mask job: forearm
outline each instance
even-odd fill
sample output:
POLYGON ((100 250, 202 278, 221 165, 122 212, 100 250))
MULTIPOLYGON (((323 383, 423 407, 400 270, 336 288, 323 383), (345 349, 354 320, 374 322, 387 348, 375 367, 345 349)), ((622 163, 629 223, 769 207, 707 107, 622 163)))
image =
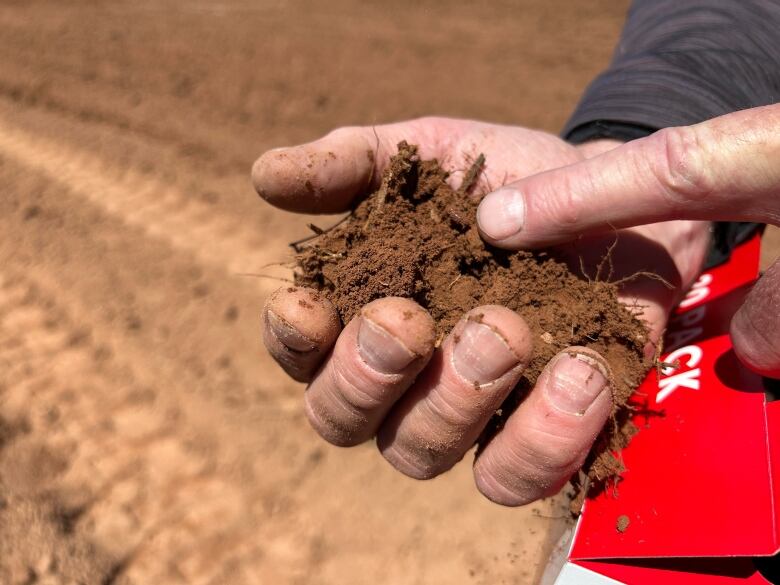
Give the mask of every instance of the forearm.
POLYGON ((582 142, 597 137, 630 139, 663 127, 691 124, 737 110, 773 103, 780 100, 780 0, 635 0, 610 67, 591 84, 564 130, 564 135, 574 142, 582 142))

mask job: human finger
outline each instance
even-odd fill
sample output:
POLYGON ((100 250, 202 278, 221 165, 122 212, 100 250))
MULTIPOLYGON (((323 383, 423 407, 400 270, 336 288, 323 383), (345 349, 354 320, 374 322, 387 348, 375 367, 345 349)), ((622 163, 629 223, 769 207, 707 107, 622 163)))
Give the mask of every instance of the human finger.
POLYGON ((377 187, 377 182, 397 144, 403 140, 419 145, 419 153, 422 158, 435 158, 441 155, 435 130, 452 122, 444 119, 435 122, 424 118, 416 120, 386 125, 340 128, 313 142, 297 146, 270 150, 258 158, 252 169, 252 181, 259 195, 275 206, 291 211, 307 213, 333 213, 346 210, 354 198, 370 187, 377 187))
POLYGON ((309 288, 289 286, 278 289, 268 299, 262 313, 262 333, 264 342, 270 354, 294 380, 308 382, 335 342, 341 328, 339 319, 333 304, 317 291, 309 288))
POLYGON ((420 479, 431 478, 451 468, 471 448, 490 418, 516 384, 532 353, 531 332, 522 317, 505 307, 490 305, 475 309, 466 314, 446 339, 421 377, 392 410, 379 430, 377 444, 384 457, 395 467, 407 475, 420 479))
POLYGON ((364 305, 359 315, 350 321, 337 340, 332 353, 312 381, 305 395, 305 410, 311 424, 322 437, 335 445, 346 446, 358 444, 372 437, 386 413, 411 384, 428 362, 434 350, 434 322, 427 312, 410 298, 386 297, 364 305))
POLYGON ((731 334, 735 352, 741 361, 757 372, 772 378, 780 378, 780 261, 776 261, 762 276, 747 296, 744 303, 733 317, 731 324, 731 334))
POLYGON ((582 347, 570 347, 554 357, 544 370, 530 394, 507 420, 505 425, 485 447, 475 461, 474 472, 477 487, 489 499, 500 504, 511 506, 522 505, 557 493, 574 472, 579 469, 610 414, 612 406, 609 371, 603 359, 595 352, 582 347))
POLYGON ((691 126, 664 129, 646 138, 634 141, 582 162, 523 179, 488 194, 481 203, 477 215, 480 232, 488 243, 507 249, 542 247, 577 238, 581 235, 614 230, 620 228, 676 219, 703 220, 737 220, 780 223, 780 104, 733 113, 691 126))

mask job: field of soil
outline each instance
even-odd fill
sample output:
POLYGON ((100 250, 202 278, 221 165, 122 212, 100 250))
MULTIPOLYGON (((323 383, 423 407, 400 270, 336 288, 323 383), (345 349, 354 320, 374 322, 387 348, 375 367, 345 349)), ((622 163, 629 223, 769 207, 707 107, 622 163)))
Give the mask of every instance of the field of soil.
POLYGON ((492 505, 476 493, 467 464, 432 482, 418 483, 397 474, 367 445, 346 451, 327 446, 307 427, 301 405, 302 386, 287 379, 262 349, 259 333, 259 310, 277 282, 242 275, 288 257, 287 242, 306 234, 306 219, 274 210, 257 199, 247 179, 253 159, 267 148, 310 140, 338 125, 377 123, 427 114, 443 114, 559 129, 587 81, 606 64, 624 15, 627 1, 530 0, 480 5, 469 3, 350 1, 138 1, 126 2, 4 2, 0 8, 0 463, 0 582, 16 585, 201 584, 532 584, 560 521, 553 502, 511 510, 492 505))

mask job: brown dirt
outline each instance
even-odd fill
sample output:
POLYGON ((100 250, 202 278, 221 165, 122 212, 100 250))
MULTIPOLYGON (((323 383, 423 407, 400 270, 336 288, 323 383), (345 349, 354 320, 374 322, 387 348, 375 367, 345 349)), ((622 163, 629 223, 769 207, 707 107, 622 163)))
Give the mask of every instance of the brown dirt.
MULTIPOLYGON (((600 270, 606 280, 577 278, 565 265, 544 252, 506 252, 486 245, 476 227, 477 199, 469 196, 469 178, 456 191, 446 181, 448 174, 435 160, 420 161, 416 146, 402 142, 383 175, 380 188, 360 201, 346 220, 325 232, 315 227, 315 237, 306 243, 297 258, 296 284, 320 289, 331 299, 345 324, 369 301, 388 296, 412 298, 429 311, 435 321, 439 338, 449 332, 465 312, 481 305, 499 304, 518 312, 527 322, 535 340, 532 357, 512 395, 507 399, 490 430, 494 432, 530 390, 552 356, 571 346, 583 346, 596 350, 609 364, 614 405, 613 420, 625 421, 628 400, 650 366, 643 353, 648 339, 646 326, 618 301, 618 284, 606 281, 610 259, 607 255, 600 270)), ((616 424, 608 425, 585 469, 591 480, 600 486, 623 471, 621 460, 612 454, 625 446, 633 432, 616 424)), ((477 174, 485 160, 479 156, 467 177, 477 174)))
POLYGON ((448 3, 446 10, 431 0, 301 2, 142 0, 107 2, 0 2, 0 421, 13 431, 0 445, 0 583, 39 583, 243 585, 258 584, 531 584, 557 524, 552 502, 508 511, 478 498, 467 465, 429 483, 412 482, 393 472, 369 446, 344 451, 324 445, 308 428, 300 406, 302 387, 286 378, 261 349, 257 318, 274 282, 237 276, 279 259, 308 219, 281 213, 259 203, 247 180, 252 161, 265 149, 313 139, 338 125, 378 123, 427 114, 459 116, 558 130, 587 82, 608 62, 628 1, 525 0, 518 2, 448 3))
POLYGON ((616 530, 621 533, 626 532, 630 524, 630 518, 626 515, 622 515, 617 518, 616 523, 616 530))

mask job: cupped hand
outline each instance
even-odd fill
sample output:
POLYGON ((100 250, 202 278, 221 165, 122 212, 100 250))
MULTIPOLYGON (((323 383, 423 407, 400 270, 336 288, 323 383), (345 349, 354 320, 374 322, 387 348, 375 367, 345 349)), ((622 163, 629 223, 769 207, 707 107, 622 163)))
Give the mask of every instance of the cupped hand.
MULTIPOLYGON (((606 230, 671 219, 749 221, 780 225, 780 103, 733 113, 692 126, 669 128, 577 164, 553 170, 506 185, 484 198, 477 213, 482 236, 493 245, 511 249, 540 247, 570 240, 584 234, 602 233, 606 230)), ((780 262, 776 261, 756 284, 732 320, 731 333, 736 353, 745 364, 765 376, 780 378, 780 262)))
MULTIPOLYGON (((294 379, 310 383, 305 394, 305 412, 319 435, 335 445, 355 445, 375 437, 381 454, 397 469, 413 478, 431 478, 451 468, 471 448, 489 420, 517 382, 532 353, 532 337, 522 317, 503 306, 482 306, 467 313, 440 346, 435 348, 434 323, 426 311, 410 299, 386 298, 369 303, 343 328, 330 301, 311 289, 285 287, 272 294, 263 313, 263 336, 270 353, 294 379)), ((269 151, 259 158, 253 169, 254 186, 263 198, 282 209, 310 213, 332 213, 347 210, 355 197, 377 187, 380 176, 401 139, 418 145, 421 158, 436 158, 453 173, 450 179, 455 187, 480 152, 488 161, 473 192, 483 193, 551 169, 580 163, 588 157, 618 146, 606 141, 578 149, 549 134, 521 128, 439 118, 427 118, 386 126, 340 129, 311 144, 269 151)), ((552 358, 533 390, 478 456, 473 469, 478 489, 492 501, 517 506, 557 492, 580 466, 612 410, 609 365, 595 351, 573 346, 552 358)), ((591 238, 557 249, 559 256, 579 269, 581 257, 590 276, 612 242, 612 279, 650 269, 675 285, 674 291, 654 280, 633 279, 625 284, 624 300, 643 309, 654 339, 662 332, 669 310, 699 272, 708 241, 707 225, 699 222, 667 222, 591 238)))

